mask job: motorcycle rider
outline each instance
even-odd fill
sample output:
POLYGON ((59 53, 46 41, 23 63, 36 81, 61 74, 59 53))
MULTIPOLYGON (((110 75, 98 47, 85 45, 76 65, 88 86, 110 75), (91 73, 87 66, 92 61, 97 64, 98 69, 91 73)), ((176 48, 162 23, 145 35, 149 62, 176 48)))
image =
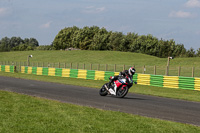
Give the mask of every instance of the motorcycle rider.
MULTIPOLYGON (((120 72, 118 76, 112 76, 108 79, 110 79, 108 87, 110 88, 111 84, 112 83, 114 83, 112 82, 118 79, 118 78, 122 76, 125 77, 130 77, 132 80, 134 73, 135 75, 135 71, 136 71, 134 67, 131 67, 127 70, 123 70, 125 71, 120 72)), ((130 88, 132 85, 131 83, 130 88)), ((137 84, 137 82, 134 83, 137 84)))

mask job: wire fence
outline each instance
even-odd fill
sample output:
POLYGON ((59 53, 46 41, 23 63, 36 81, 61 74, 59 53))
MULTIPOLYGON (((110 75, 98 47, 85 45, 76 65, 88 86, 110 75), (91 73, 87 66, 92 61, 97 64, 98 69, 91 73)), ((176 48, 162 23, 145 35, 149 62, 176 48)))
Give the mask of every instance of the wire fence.
POLYGON ((129 69, 131 66, 135 67, 136 71, 136 73, 150 74, 159 75, 178 76, 191 77, 200 77, 200 67, 191 67, 173 66, 169 66, 169 68, 166 66, 149 66, 143 65, 145 66, 133 65, 128 65, 110 64, 98 64, 80 63, 63 63, 59 62, 55 63, 45 62, 29 62, 31 63, 26 62, 22 62, 6 61, 0 61, 0 65, 12 65, 16 66, 16 72, 20 72, 21 66, 43 67, 58 68, 78 69, 94 70, 105 71, 111 71, 118 72, 129 69))

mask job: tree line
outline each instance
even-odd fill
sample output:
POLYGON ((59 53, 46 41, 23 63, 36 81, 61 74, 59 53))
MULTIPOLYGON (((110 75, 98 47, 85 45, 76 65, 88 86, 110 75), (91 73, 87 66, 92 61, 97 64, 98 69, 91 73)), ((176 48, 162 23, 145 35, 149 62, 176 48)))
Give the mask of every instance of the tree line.
POLYGON ((100 28, 96 26, 79 28, 75 26, 72 27, 68 27, 63 29, 59 31, 51 45, 41 45, 40 47, 38 41, 34 38, 28 38, 22 39, 19 37, 13 37, 11 38, 5 37, 0 40, 0 51, 15 51, 38 50, 60 50, 60 49, 64 50, 68 48, 76 48, 84 50, 103 50, 114 51, 133 52, 146 54, 155 56, 163 58, 170 56, 177 57, 193 57, 200 56, 200 48, 196 51, 191 47, 188 51, 183 44, 176 44, 173 39, 167 40, 159 39, 150 34, 146 35, 139 35, 136 33, 131 33, 123 34, 122 32, 118 32, 108 31, 104 28, 100 28))
POLYGON ((159 57, 163 58, 166 57, 170 56, 177 57, 191 57, 200 56, 200 48, 196 51, 192 48, 188 49, 187 51, 183 44, 176 44, 174 40, 173 39, 169 40, 158 39, 150 34, 146 35, 139 35, 136 33, 127 33, 126 35, 121 32, 116 32, 108 31, 104 28, 100 28, 96 26, 79 28, 75 26, 72 27, 64 28, 58 33, 53 42, 53 46, 55 50, 70 48, 68 47, 78 48, 84 50, 101 50, 118 51, 131 52, 142 53, 159 57))
POLYGON ((1 39, 0 42, 0 49, 1 53, 3 51, 19 51, 34 50, 35 48, 39 46, 39 45, 38 41, 34 38, 28 38, 22 39, 19 37, 13 37, 11 38, 5 37, 1 39))

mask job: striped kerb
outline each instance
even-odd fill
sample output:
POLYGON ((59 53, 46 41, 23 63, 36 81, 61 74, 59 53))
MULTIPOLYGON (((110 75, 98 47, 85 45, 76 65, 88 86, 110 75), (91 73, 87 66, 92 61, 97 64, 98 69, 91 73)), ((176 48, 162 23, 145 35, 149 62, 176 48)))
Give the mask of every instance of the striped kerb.
POLYGON ((75 78, 79 77, 78 76, 78 70, 76 69, 70 69, 70 77, 75 78))
POLYGON ((85 79, 86 79, 87 75, 87 70, 78 70, 78 78, 85 79))
POLYGON ((25 67, 25 72, 27 75, 28 71, 28 67, 25 67))
POLYGON ((5 65, 2 65, 1 67, 1 71, 5 72, 5 65))
POLYGON ((62 77, 70 77, 70 69, 62 69, 62 77))
POLYGON ((109 81, 110 76, 114 76, 115 74, 116 73, 120 74, 118 73, 120 72, 115 72, 105 71, 104 78, 105 81, 109 81))
POLYGON ((195 78, 195 90, 196 90, 200 91, 200 78, 195 78))
POLYGON ((114 72, 114 76, 118 76, 119 74, 119 72, 114 72))
POLYGON ((55 76, 55 68, 48 68, 48 75, 51 76, 55 76))
POLYGON ((55 76, 57 76, 61 77, 62 75, 62 68, 55 68, 55 76))
POLYGON ((23 66, 21 66, 21 73, 25 73, 25 67, 23 66))
POLYGON ((42 75, 42 72, 43 68, 41 67, 37 67, 37 75, 42 75))
POLYGON ((138 76, 138 74, 136 72, 133 76, 133 81, 136 82, 137 82, 138 76))
POLYGON ((32 67, 32 74, 37 74, 37 67, 32 67))
POLYGON ((5 68, 5 72, 10 72, 10 66, 6 65, 5 68))
POLYGON ((163 87, 163 76, 161 75, 151 75, 150 80, 150 85, 152 86, 163 87))
POLYGON ((194 90, 194 78, 192 77, 179 77, 179 88, 182 89, 187 89, 194 90))
POLYGON ((179 88, 179 77, 177 76, 163 76, 163 87, 172 88, 179 88))
POLYGON ((95 70, 87 70, 87 75, 86 79, 89 79, 94 80, 95 78, 95 70))
MULTIPOLYGON (((57 68, 53 68, 33 67, 21 66, 21 73, 34 74, 40 75, 57 76, 67 77, 78 78, 96 80, 104 80, 108 81, 110 76, 115 76, 119 75, 119 72, 102 71, 88 70, 69 69, 57 68)), ((200 91, 200 78, 187 77, 169 76, 156 75, 144 74, 135 74, 133 77, 133 81, 135 81, 139 83, 137 84, 145 85, 156 86, 160 87, 175 88, 185 89, 196 90, 200 91)), ((14 72, 14 66, 2 65, 0 65, 0 71, 10 72, 14 72)))
POLYGON ((141 85, 150 85, 150 75, 148 74, 138 74, 137 79, 137 83, 141 85))
POLYGON ((103 71, 95 71, 95 80, 104 80, 105 79, 104 74, 105 76, 105 72, 103 71))
POLYGON ((48 72, 49 68, 43 67, 42 71, 42 75, 44 75, 48 76, 48 72))
POLYGON ((28 72, 26 73, 31 74, 32 74, 32 67, 28 67, 28 72))
POLYGON ((10 72, 14 72, 14 66, 10 66, 10 72))

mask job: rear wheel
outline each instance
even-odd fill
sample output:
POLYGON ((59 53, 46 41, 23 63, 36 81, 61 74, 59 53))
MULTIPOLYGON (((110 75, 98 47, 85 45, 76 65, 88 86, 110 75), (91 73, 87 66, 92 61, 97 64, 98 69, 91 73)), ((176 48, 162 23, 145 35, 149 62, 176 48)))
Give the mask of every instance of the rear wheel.
POLYGON ((117 97, 122 98, 127 95, 128 91, 128 87, 127 86, 123 87, 122 86, 118 89, 117 93, 117 97))
POLYGON ((99 94, 102 96, 106 96, 108 93, 105 87, 105 85, 107 85, 109 83, 106 83, 106 84, 105 83, 99 91, 99 94))

